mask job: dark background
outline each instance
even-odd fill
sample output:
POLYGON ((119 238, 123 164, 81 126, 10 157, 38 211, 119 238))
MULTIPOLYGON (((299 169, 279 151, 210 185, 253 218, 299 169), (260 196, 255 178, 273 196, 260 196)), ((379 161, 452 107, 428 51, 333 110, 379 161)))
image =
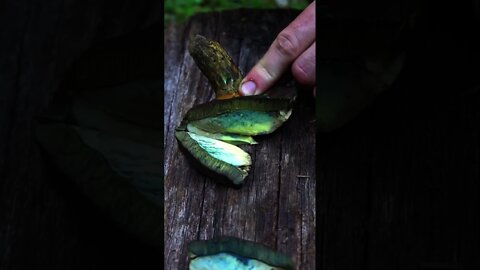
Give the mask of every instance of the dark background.
POLYGON ((52 99, 54 93, 65 87, 85 87, 124 82, 145 77, 161 79, 162 73, 162 45, 163 10, 161 1, 12 1, 0 1, 0 199, 0 269, 143 269, 147 267, 161 268, 163 251, 152 248, 134 239, 118 228, 105 214, 100 212, 73 184, 53 166, 34 139, 34 128, 38 118, 52 99), (144 52, 158 52, 143 59, 144 52), (149 65, 149 69, 142 68, 149 65))
MULTIPOLYGON (((379 96, 373 105, 362 112, 354 121, 330 134, 317 135, 318 193, 319 218, 317 222, 319 254, 317 261, 320 269, 480 269, 480 213, 479 209, 480 187, 479 169, 480 115, 480 59, 478 37, 480 27, 478 13, 478 1, 449 2, 419 1, 413 7, 418 8, 415 25, 404 38, 407 57, 404 69, 393 87, 379 96)), ((361 1, 355 1, 356 13, 360 17, 365 8, 380 18, 386 14, 363 6, 361 1)), ((402 18, 403 9, 388 9, 392 14, 392 18, 402 18)), ((353 10, 339 4, 347 15, 353 10)), ((378 7, 388 5, 383 1, 378 7)))
MULTIPOLYGON (((317 138, 318 188, 317 251, 317 266, 326 269, 480 269, 479 146, 480 133, 479 44, 475 40, 479 32, 478 1, 439 3, 435 1, 422 1, 419 22, 409 35, 407 64, 395 86, 379 96, 376 102, 346 126, 329 134, 319 134, 317 138)), ((43 111, 71 65, 88 48, 99 46, 110 38, 136 32, 162 21, 162 3, 158 1, 10 1, 0 2, 0 269, 83 269, 160 267, 162 252, 141 244, 120 231, 92 205, 47 162, 33 138, 34 119, 43 111)), ((384 4, 358 1, 354 4, 344 1, 345 5, 335 4, 347 14, 367 10, 366 15, 390 16, 396 9, 384 4)))

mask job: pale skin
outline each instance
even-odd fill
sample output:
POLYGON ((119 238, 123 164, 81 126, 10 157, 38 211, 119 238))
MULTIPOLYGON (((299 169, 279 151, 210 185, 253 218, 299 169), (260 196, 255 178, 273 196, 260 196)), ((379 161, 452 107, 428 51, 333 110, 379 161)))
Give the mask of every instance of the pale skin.
MULTIPOLYGON (((314 86, 316 81, 315 64, 315 0, 293 21, 283 30, 280 32, 265 54, 243 79, 239 90, 242 95, 255 95, 260 94, 267 90, 290 68, 295 79, 303 85, 314 86)), ((315 87, 313 90, 315 95, 315 87)))

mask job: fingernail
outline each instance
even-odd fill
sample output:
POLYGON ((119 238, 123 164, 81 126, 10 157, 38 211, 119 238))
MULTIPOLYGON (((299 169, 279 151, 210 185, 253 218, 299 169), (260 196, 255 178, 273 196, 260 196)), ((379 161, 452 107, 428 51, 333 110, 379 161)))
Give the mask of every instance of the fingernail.
POLYGON ((241 91, 243 95, 252 95, 254 94, 256 89, 256 85, 255 82, 251 81, 247 81, 243 83, 241 87, 241 91))

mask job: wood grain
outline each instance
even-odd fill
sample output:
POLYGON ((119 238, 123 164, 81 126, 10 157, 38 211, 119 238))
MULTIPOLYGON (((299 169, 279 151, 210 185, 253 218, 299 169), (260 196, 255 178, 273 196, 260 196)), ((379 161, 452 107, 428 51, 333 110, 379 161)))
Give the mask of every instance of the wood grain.
POLYGON ((299 269, 315 269, 315 152, 314 105, 307 92, 301 93, 290 120, 276 132, 268 136, 258 138, 259 145, 246 147, 247 152, 251 153, 254 163, 244 186, 238 190, 220 185, 203 175, 190 164, 179 150, 174 135, 174 131, 189 108, 212 99, 213 92, 207 80, 200 72, 186 50, 186 43, 189 37, 195 34, 200 34, 217 41, 225 47, 242 71, 247 72, 265 52, 276 36, 298 13, 290 11, 237 10, 195 16, 184 29, 172 26, 166 29, 165 58, 165 241, 165 267, 171 269, 186 269, 188 260, 186 246, 189 241, 197 239, 209 239, 220 236, 233 236, 262 243, 292 256, 299 269))

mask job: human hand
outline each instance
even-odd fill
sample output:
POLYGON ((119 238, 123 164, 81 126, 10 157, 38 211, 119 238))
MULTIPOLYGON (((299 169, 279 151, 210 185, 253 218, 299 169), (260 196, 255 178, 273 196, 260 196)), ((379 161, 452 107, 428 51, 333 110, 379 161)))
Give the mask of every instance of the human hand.
POLYGON ((242 95, 252 95, 261 94, 273 85, 290 66, 294 77, 299 83, 307 85, 314 85, 316 80, 315 65, 315 0, 291 23, 283 30, 279 34, 266 53, 260 60, 243 79, 239 90, 242 95))

